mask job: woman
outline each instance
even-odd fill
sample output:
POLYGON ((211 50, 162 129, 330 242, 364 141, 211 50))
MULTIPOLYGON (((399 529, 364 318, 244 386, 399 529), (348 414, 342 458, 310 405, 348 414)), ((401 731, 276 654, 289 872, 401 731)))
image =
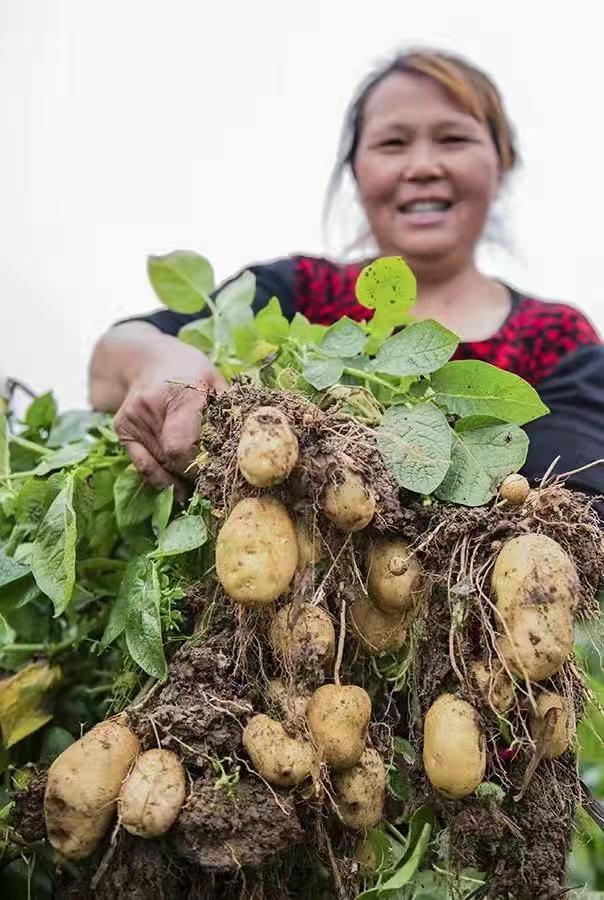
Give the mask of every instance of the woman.
MULTIPOLYGON (((409 262, 418 280, 417 316, 436 319, 462 338, 456 358, 483 360, 518 374, 537 387, 552 415, 527 427, 532 443, 525 473, 539 478, 559 454, 559 472, 581 467, 604 455, 604 361, 597 332, 582 314, 568 305, 547 303, 522 295, 479 271, 474 259, 491 207, 518 160, 512 130, 497 89, 484 73, 461 59, 443 53, 415 51, 398 57, 364 84, 349 110, 336 176, 350 170, 379 255, 401 255, 409 262)), ((223 380, 202 353, 176 339, 177 330, 193 317, 162 311, 114 326, 98 343, 91 364, 91 402, 96 408, 116 412, 116 427, 138 469, 157 489, 179 480, 195 454, 203 392, 177 390, 167 382, 177 380, 220 389, 223 380)), ((354 300, 354 283, 363 264, 337 264, 324 259, 297 256, 251 268, 257 278, 256 310, 276 294, 289 318, 298 310, 315 322, 330 324, 345 315, 361 321, 371 313, 354 300)), ((603 470, 593 466, 574 476, 574 485, 589 492, 604 493, 603 470)))

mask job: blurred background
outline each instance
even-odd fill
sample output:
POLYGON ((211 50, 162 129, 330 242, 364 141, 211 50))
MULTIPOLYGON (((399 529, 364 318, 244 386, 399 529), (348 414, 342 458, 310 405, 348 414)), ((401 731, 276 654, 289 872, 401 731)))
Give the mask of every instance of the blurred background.
POLYGON ((498 80, 518 130, 524 165, 501 207, 512 248, 485 247, 487 267, 529 292, 579 305, 604 330, 601 254, 602 153, 604 121, 601 115, 601 34, 598 3, 581 0, 560 6, 515 2, 485 5, 481 0, 359 3, 348 0, 209 4, 195 0, 87 0, 0 0, 0 294, 3 316, 0 328, 0 372, 24 379, 37 391, 54 387, 62 408, 86 404, 86 365, 94 339, 114 320, 157 305, 146 279, 146 255, 191 248, 211 258, 219 280, 250 263, 298 251, 321 252, 326 249, 321 224, 322 205, 345 107, 359 79, 389 52, 407 44, 429 44, 464 52, 498 80))

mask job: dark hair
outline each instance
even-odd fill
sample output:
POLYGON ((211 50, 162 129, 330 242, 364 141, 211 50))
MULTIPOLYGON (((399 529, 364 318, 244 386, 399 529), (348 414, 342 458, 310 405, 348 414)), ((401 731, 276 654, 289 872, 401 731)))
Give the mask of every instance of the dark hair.
POLYGON ((338 155, 329 183, 325 211, 326 220, 344 172, 348 167, 354 177, 354 163, 363 126, 363 116, 367 100, 378 85, 393 73, 402 73, 421 75, 431 79, 445 89, 461 107, 488 128, 499 160, 502 174, 506 174, 516 166, 518 157, 513 128, 506 112, 502 98, 494 82, 480 69, 459 56, 432 49, 415 49, 397 55, 367 78, 358 89, 347 111, 342 130, 338 155))

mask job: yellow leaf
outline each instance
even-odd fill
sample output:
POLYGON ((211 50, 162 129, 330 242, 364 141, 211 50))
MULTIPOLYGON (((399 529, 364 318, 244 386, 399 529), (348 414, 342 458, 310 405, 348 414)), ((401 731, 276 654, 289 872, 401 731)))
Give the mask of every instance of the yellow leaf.
POLYGON ((48 696, 51 690, 60 680, 61 674, 59 667, 51 667, 45 662, 31 664, 14 675, 0 681, 0 728, 5 746, 9 748, 41 727, 51 720, 52 716, 48 706, 48 696))

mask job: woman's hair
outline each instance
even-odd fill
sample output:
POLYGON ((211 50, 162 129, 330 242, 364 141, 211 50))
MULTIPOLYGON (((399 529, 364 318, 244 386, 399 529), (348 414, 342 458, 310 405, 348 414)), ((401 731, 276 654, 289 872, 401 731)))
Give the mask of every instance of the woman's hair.
POLYGON ((509 173, 517 164, 518 156, 513 129, 497 87, 485 72, 457 55, 433 49, 413 49, 396 56, 371 74, 359 87, 346 113, 340 140, 339 150, 328 188, 325 210, 326 222, 346 170, 354 177, 354 165, 363 126, 363 119, 366 103, 376 87, 392 74, 397 73, 420 75, 430 79, 439 85, 458 103, 460 107, 488 128, 499 160, 502 175, 509 173))

